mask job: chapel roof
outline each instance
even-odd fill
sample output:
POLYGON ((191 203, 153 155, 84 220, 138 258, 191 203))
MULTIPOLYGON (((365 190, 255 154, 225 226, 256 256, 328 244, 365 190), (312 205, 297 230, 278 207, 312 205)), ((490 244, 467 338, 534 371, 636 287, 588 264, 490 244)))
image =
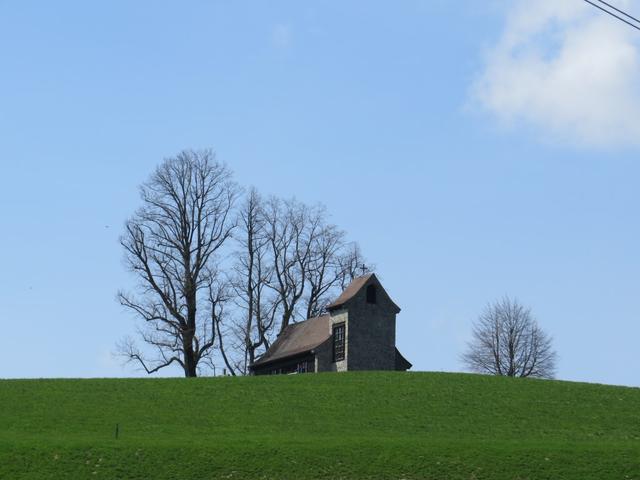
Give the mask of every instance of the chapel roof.
POLYGON ((378 280, 374 273, 370 273, 365 275, 355 278, 345 289, 337 299, 326 307, 328 311, 336 310, 343 306, 357 295, 366 285, 373 284, 381 291, 388 301, 398 314, 401 310, 389 296, 378 280))
POLYGON ((330 323, 330 315, 321 315, 323 316, 314 317, 299 323, 288 325, 277 338, 265 354, 254 362, 252 366, 261 365, 276 360, 301 354, 308 352, 316 348, 329 339, 331 334, 330 323))
POLYGON ((336 300, 327 306, 328 309, 334 309, 340 307, 356 295, 358 292, 367 282, 374 274, 370 273, 356 278, 350 283, 336 300))

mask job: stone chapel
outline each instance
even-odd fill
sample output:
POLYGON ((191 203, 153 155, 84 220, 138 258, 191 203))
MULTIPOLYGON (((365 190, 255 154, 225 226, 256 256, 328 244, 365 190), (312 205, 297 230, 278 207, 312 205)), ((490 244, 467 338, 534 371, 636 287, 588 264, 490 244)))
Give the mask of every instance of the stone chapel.
POLYGON ((328 306, 326 314, 290 325, 284 329, 264 355, 258 358, 249 368, 254 375, 363 370, 395 370, 404 371, 410 369, 412 365, 401 355, 396 346, 396 316, 401 309, 393 302, 374 274, 370 273, 353 280, 335 301, 328 306))

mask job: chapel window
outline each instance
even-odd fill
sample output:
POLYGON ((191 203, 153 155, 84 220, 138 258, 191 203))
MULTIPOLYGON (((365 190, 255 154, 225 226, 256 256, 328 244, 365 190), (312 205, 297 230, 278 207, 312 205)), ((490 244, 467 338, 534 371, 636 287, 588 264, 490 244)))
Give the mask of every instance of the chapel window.
POLYGON ((376 289, 375 285, 368 285, 366 291, 366 303, 372 304, 376 304, 376 289))
POLYGON ((341 323, 337 324, 333 327, 333 362, 341 361, 345 359, 345 323, 341 323))

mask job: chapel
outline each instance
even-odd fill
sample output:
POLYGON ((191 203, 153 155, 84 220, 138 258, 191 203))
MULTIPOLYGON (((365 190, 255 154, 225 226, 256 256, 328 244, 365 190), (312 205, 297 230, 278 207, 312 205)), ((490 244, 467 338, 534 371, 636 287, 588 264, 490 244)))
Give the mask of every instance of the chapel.
POLYGON ((332 371, 336 372, 362 370, 395 370, 404 371, 410 369, 412 365, 401 354, 396 346, 396 315, 401 311, 381 285, 375 274, 371 273, 354 279, 334 302, 328 305, 326 314, 287 326, 280 334, 268 350, 250 366, 251 373, 257 375, 319 372, 332 371))

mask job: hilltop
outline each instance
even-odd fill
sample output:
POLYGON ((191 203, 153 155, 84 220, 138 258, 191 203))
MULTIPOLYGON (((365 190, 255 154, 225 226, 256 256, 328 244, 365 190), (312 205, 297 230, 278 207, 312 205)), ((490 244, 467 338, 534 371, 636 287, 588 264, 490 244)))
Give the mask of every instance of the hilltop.
POLYGON ((502 378, 463 374, 366 372, 233 378, 159 379, 0 380, 0 479, 60 478, 185 479, 338 479, 600 479, 640 479, 640 389, 568 382, 502 378), (115 438, 115 425, 119 423, 119 439, 115 438))

